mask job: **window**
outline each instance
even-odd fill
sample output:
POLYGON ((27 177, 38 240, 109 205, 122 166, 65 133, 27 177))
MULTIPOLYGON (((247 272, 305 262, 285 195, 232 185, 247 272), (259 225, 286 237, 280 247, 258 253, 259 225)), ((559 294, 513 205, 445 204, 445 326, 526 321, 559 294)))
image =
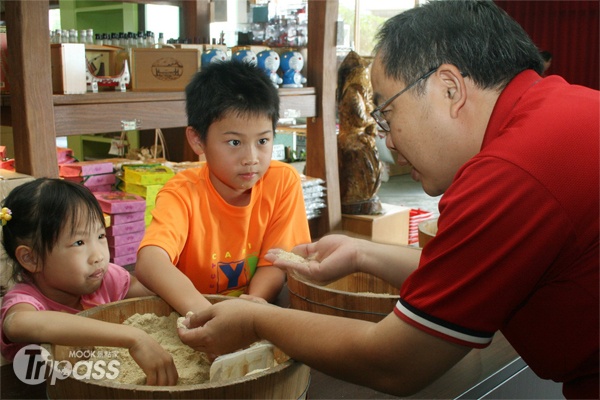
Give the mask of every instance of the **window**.
POLYGON ((363 56, 371 56, 374 45, 374 38, 380 26, 389 18, 401 12, 428 1, 429 0, 340 0, 339 6, 338 17, 339 25, 344 28, 338 28, 338 35, 343 35, 343 39, 338 38, 338 46, 347 47, 354 50, 363 56))
POLYGON ((161 32, 164 36, 165 43, 170 39, 178 39, 180 35, 179 14, 181 9, 177 6, 147 4, 145 10, 145 24, 146 30, 154 32, 155 36, 155 41, 158 42, 159 35, 161 32))

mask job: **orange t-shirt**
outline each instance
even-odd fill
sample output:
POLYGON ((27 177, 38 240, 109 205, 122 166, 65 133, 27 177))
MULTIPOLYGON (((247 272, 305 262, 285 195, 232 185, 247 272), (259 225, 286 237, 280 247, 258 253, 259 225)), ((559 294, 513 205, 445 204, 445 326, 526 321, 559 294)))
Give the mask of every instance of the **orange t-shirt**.
POLYGON ((263 257, 270 248, 281 248, 289 251, 293 246, 311 241, 305 207, 300 176, 292 166, 278 161, 272 161, 269 169, 253 188, 250 203, 244 207, 233 206, 225 202, 210 182, 208 165, 180 172, 168 181, 158 194, 152 220, 139 247, 151 245, 158 246, 168 253, 174 265, 184 273, 202 294, 226 294, 239 295, 245 291, 257 267, 272 265, 263 257))

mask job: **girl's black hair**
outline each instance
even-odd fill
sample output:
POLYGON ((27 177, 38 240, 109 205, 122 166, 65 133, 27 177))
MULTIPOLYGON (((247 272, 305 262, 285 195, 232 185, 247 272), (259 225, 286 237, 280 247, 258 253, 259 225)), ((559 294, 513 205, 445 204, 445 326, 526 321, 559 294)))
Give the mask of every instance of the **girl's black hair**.
POLYGON ((15 253, 16 249, 19 245, 26 245, 31 247, 38 260, 38 265, 43 266, 48 253, 52 251, 64 229, 69 229, 74 233, 83 221, 86 225, 86 229, 90 229, 99 222, 104 227, 104 216, 99 204, 95 197, 89 189, 80 184, 61 179, 45 178, 39 178, 14 188, 2 202, 2 206, 10 209, 12 213, 12 219, 2 226, 2 244, 13 265, 12 279, 17 283, 26 279, 25 269, 18 263, 15 253))

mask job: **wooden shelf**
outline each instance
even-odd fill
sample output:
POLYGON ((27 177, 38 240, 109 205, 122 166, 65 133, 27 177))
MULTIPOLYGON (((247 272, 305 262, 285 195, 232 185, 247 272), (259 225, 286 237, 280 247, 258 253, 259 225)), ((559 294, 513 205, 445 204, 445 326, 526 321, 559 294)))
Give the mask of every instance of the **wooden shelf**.
MULTIPOLYGON (((187 118, 185 110, 185 92, 105 92, 96 94, 66 95, 53 95, 55 122, 55 135, 60 136, 99 133, 121 131, 121 120, 140 120, 139 129, 182 127, 187 125, 187 118)), ((298 117, 314 117, 316 113, 316 96, 314 88, 304 88, 300 89, 280 89, 281 103, 281 114, 292 114, 298 117)))
MULTIPOLYGON (((121 131, 121 120, 140 120, 140 129, 184 127, 188 124, 185 109, 185 94, 181 92, 106 92, 75 95, 52 95, 50 49, 47 42, 39 39, 47 36, 49 5, 47 1, 15 1, 6 3, 6 15, 8 46, 11 50, 9 65, 12 92, 9 101, 2 99, 3 117, 10 108, 10 122, 14 132, 16 171, 34 176, 59 176, 55 148, 55 137, 121 131)), ((333 0, 325 2, 313 1, 308 3, 309 35, 312 39, 307 46, 307 77, 309 88, 280 89, 281 103, 280 117, 307 117, 307 151, 306 174, 325 180, 327 187, 327 210, 311 228, 314 239, 341 227, 341 211, 338 178, 335 91, 336 79, 335 23, 337 19, 338 1, 333 0)), ((186 30, 199 31, 198 25, 209 24, 203 1, 190 1, 181 2, 185 13, 199 17, 186 20, 186 30)))

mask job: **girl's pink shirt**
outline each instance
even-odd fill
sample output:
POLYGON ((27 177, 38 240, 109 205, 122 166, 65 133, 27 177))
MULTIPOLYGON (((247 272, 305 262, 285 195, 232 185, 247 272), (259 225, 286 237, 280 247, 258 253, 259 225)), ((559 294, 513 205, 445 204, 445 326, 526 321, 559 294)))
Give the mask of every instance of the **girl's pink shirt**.
MULTIPOLYGON (((84 310, 100 305, 124 299, 129 290, 130 284, 130 275, 128 271, 117 265, 109 263, 108 268, 101 285, 97 291, 88 295, 81 296, 81 304, 84 310)), ((0 326, 1 331, 6 312, 14 305, 20 303, 26 303, 30 304, 38 310, 59 311, 75 314, 81 311, 56 302, 43 295, 33 283, 18 283, 12 287, 2 299, 0 326)), ((1 333, 0 349, 3 357, 12 360, 19 349, 27 345, 29 343, 14 343, 9 341, 3 333, 1 333)))

